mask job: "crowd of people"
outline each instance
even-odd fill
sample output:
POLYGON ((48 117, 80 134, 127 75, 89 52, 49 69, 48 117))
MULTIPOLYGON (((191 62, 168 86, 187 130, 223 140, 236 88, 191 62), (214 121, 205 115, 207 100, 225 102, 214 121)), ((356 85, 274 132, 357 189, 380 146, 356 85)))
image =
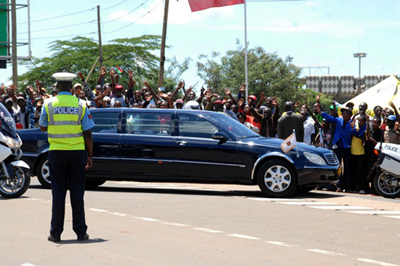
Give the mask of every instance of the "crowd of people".
MULTIPOLYGON (((83 83, 75 83, 70 93, 86 101, 89 108, 113 108, 117 107, 146 108, 200 109, 224 113, 262 136, 285 139, 295 132, 297 141, 333 150, 342 163, 344 170, 337 184, 323 189, 333 190, 340 192, 372 193, 370 169, 378 158, 373 151, 376 144, 380 141, 390 143, 400 144, 400 116, 395 105, 391 101, 388 107, 374 106, 372 110, 368 109, 368 104, 364 102, 355 108, 354 104, 350 102, 344 106, 333 101, 329 110, 323 110, 319 101, 320 95, 316 96, 316 101, 311 107, 306 103, 295 102, 289 101, 285 103, 283 112, 279 109, 278 98, 271 96, 267 96, 261 93, 258 98, 254 94, 245 98, 246 84, 241 85, 235 95, 227 87, 222 95, 215 94, 209 89, 201 88, 198 97, 192 87, 185 89, 185 81, 180 81, 172 92, 165 93, 159 88, 156 92, 145 80, 143 88, 138 89, 132 71, 128 71, 128 85, 125 89, 119 82, 119 76, 112 68, 108 73, 110 83, 106 83, 107 70, 102 66, 96 87, 92 90, 85 81, 85 76, 81 73, 77 73, 83 83), (183 98, 176 98, 180 89, 183 93, 183 98)), ((6 88, 1 84, 0 91, 0 101, 6 107, 17 123, 21 124, 23 128, 34 128, 39 127, 39 119, 44 100, 58 94, 56 83, 49 94, 41 81, 37 80, 35 89, 31 86, 27 86, 25 91, 18 92, 16 87, 12 85, 6 88)))

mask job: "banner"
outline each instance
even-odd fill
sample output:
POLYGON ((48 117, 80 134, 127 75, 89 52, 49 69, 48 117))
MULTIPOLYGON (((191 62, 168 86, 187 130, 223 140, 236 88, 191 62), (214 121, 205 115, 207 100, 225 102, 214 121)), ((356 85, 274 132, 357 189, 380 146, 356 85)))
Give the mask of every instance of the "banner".
POLYGON ((245 0, 188 0, 192 12, 200 11, 206 9, 214 7, 221 7, 226 6, 239 4, 243 4, 245 0))

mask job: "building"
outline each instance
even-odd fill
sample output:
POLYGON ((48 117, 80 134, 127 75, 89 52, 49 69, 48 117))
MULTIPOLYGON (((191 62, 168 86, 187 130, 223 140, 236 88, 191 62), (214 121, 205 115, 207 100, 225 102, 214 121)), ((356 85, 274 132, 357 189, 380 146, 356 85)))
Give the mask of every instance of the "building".
MULTIPOLYGON (((318 92, 320 92, 332 97, 334 100, 340 103, 343 103, 349 100, 379 83, 389 77, 391 75, 367 75, 361 78, 356 78, 353 76, 306 76, 305 80, 306 88, 318 92)), ((400 78, 396 76, 396 78, 400 78)))

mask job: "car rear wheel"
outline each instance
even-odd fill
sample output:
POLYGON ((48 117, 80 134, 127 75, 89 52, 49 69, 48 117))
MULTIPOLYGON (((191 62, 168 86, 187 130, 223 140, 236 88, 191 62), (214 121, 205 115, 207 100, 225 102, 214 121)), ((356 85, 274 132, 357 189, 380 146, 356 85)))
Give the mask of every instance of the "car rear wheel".
POLYGON ((290 197, 295 193, 298 186, 297 179, 293 170, 289 163, 279 160, 272 160, 268 161, 261 166, 258 172, 257 177, 258 184, 261 190, 266 196, 271 197, 290 197))
POLYGON ((48 157, 49 156, 45 155, 40 160, 36 168, 36 175, 39 181, 43 187, 47 188, 51 188, 50 172, 49 167, 48 161, 48 157))

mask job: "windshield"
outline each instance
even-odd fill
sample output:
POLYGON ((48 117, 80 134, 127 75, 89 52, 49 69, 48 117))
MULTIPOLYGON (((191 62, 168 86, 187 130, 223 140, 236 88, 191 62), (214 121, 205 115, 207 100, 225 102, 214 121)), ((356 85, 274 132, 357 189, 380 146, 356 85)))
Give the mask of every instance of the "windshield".
POLYGON ((214 124, 219 126, 218 127, 228 132, 232 135, 237 139, 249 138, 260 137, 260 135, 256 133, 242 124, 236 120, 226 115, 220 114, 222 115, 217 115, 214 113, 210 113, 208 114, 204 114, 205 117, 214 124))
POLYGON ((3 104, 0 104, 0 123, 1 121, 0 130, 3 132, 12 137, 15 137, 16 135, 16 131, 17 131, 15 123, 13 118, 6 108, 3 104))

